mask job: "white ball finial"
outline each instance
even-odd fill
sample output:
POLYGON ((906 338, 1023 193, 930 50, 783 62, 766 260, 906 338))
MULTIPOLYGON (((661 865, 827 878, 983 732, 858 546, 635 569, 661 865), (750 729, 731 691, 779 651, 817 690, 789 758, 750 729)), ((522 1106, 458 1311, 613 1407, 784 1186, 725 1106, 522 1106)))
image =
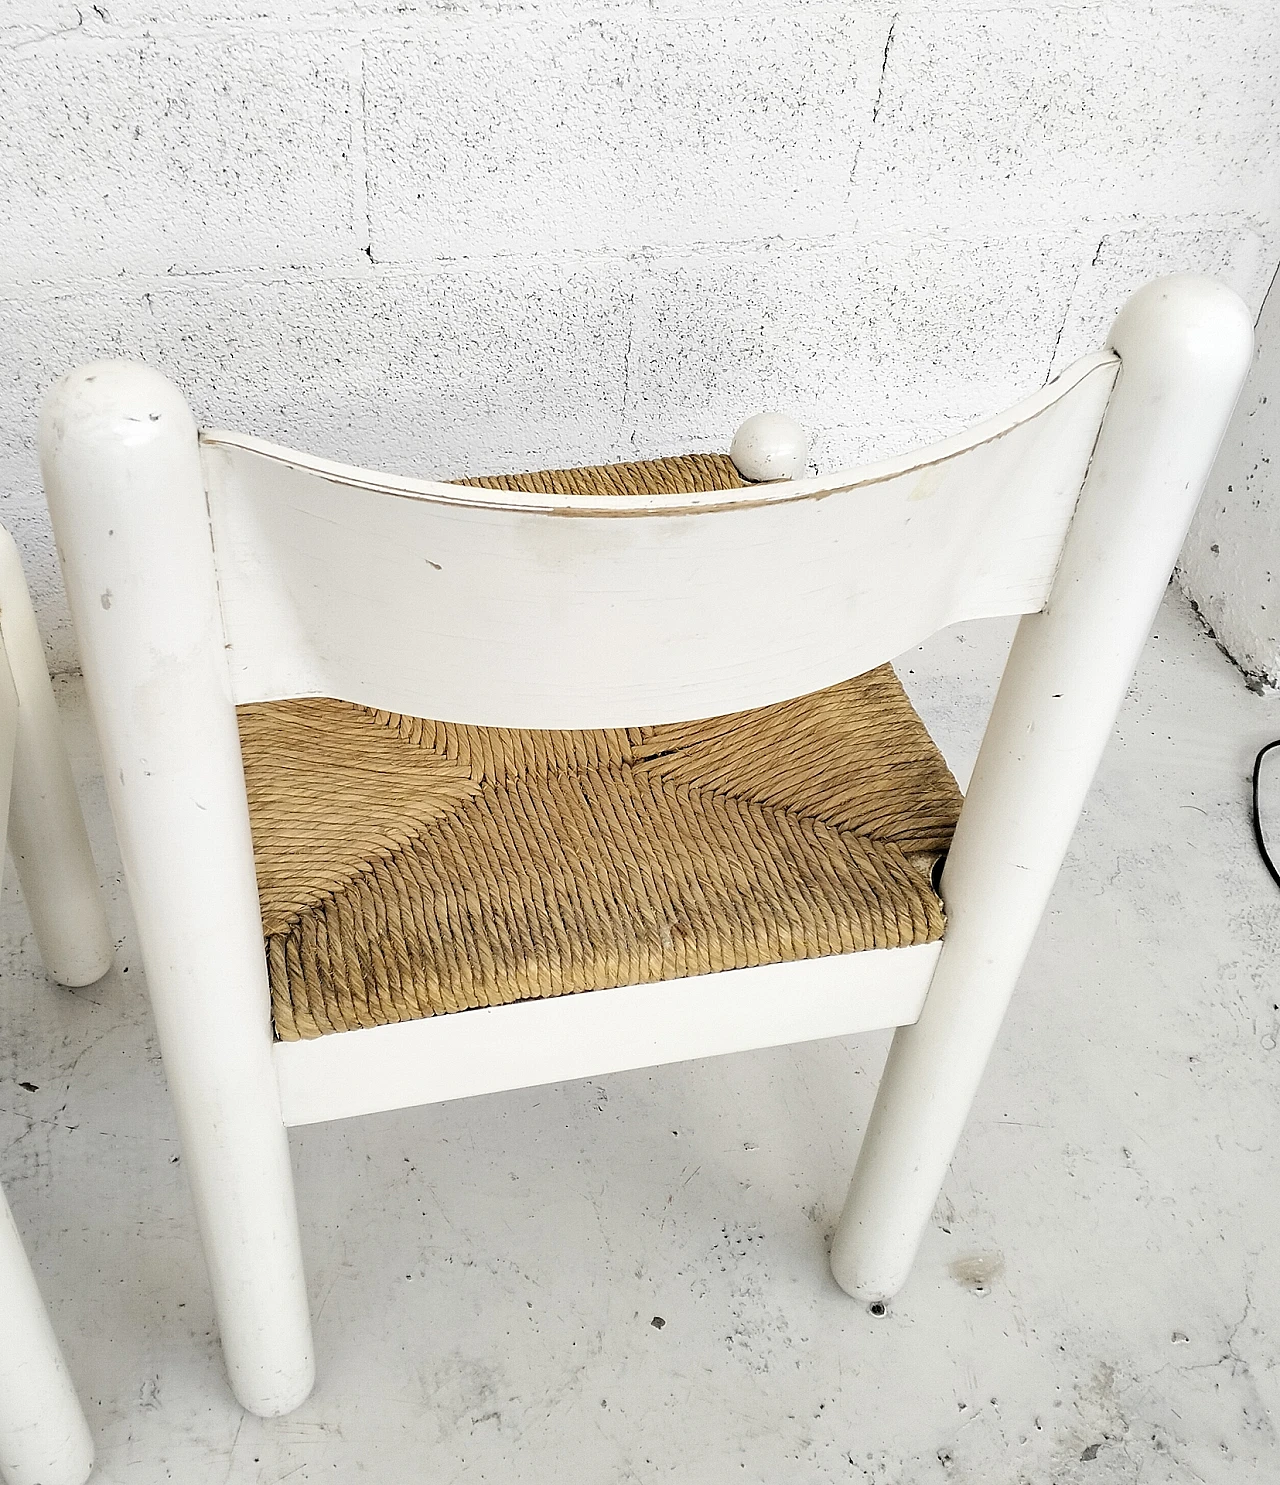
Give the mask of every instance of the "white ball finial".
POLYGON ((743 479, 753 482, 770 482, 803 477, 806 472, 809 437, 805 430, 796 420, 782 413, 762 412, 747 419, 737 430, 730 449, 730 457, 743 479))

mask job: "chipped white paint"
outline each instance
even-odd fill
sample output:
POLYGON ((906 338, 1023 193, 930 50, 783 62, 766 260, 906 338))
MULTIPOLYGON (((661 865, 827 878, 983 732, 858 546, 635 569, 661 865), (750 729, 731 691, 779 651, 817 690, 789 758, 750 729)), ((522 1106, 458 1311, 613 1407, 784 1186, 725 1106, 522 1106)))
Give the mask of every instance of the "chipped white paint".
MULTIPOLYGON (((132 899, 156 987, 172 991, 154 995, 157 1030, 182 1134, 182 1151, 204 1240, 229 1379, 244 1406, 265 1417, 287 1412, 308 1394, 315 1376, 288 1150, 271 1057, 272 1030, 238 733, 227 685, 222 631, 204 502, 165 497, 200 491, 201 470, 195 429, 177 398, 161 410, 134 408, 117 426, 123 442, 152 456, 110 484, 115 513, 107 518, 108 500, 96 507, 104 519, 91 536, 60 528, 60 549, 84 652, 92 656, 95 624, 119 633, 157 604, 170 618, 147 642, 148 679, 134 675, 128 646, 87 666, 95 709, 117 701, 137 740, 120 747, 107 728, 99 729, 132 899), (147 572, 110 570, 128 540, 130 513, 145 510, 155 539, 197 565, 166 559, 147 572), (187 818, 182 833, 155 850, 176 801, 187 818), (157 725, 181 697, 188 731, 182 736, 157 725), (218 881, 229 866, 230 886, 218 881)), ((52 508, 57 512, 60 489, 52 465, 75 465, 75 428, 47 406, 41 447, 52 508)), ((135 373, 152 384, 160 379, 143 368, 135 373)))
POLYGON ((1270 0, 1201 0, 1136 7, 1032 0, 919 0, 852 7, 803 1, 465 0, 201 0, 178 8, 148 0, 12 0, 0 8, 0 190, 12 207, 0 325, 12 364, 0 393, 0 500, 21 547, 56 664, 75 662, 31 455, 36 406, 45 387, 70 365, 117 355, 149 360, 186 388, 203 424, 227 424, 340 459, 430 477, 725 446, 732 429, 758 407, 778 407, 814 430, 822 470, 926 443, 1030 392, 1098 341, 1126 294, 1155 273, 1191 269, 1220 273, 1255 307, 1280 249, 1275 82, 1280 20, 1270 0))

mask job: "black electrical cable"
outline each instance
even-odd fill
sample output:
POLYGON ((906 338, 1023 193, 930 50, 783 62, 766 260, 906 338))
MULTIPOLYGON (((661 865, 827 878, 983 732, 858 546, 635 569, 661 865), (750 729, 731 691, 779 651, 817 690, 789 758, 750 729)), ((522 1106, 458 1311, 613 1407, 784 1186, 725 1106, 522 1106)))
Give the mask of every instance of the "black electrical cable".
POLYGON ((1259 781, 1262 763, 1267 754, 1280 746, 1280 738, 1263 747, 1256 756, 1252 776, 1253 828, 1259 852, 1272 879, 1280 888, 1280 873, 1268 849, 1262 828, 1259 807, 1259 781))

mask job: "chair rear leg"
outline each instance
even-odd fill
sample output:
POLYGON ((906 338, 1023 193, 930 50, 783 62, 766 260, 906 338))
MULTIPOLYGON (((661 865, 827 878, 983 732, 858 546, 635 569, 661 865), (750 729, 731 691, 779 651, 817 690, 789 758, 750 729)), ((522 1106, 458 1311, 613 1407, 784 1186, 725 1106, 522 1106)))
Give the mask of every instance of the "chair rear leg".
POLYGON ((3 1316, 4 1339, 0 1347, 0 1478, 8 1485, 82 1485, 92 1469, 94 1454, 89 1430, 5 1197, 0 1191, 0 1312, 3 1316))
MULTIPOLYGON (((236 1397, 247 1410, 265 1418, 287 1414, 304 1401, 314 1384, 314 1363, 309 1312, 286 1130, 282 1122, 273 1071, 262 1051, 234 1045, 243 1035, 234 1025, 206 1037, 199 1028, 171 1026, 174 1006, 163 976, 147 970, 167 1077, 177 1116, 180 1145, 203 1244, 228 1377, 236 1397)), ((227 987, 214 956, 205 982, 211 998, 227 987)))
POLYGON ((90 985, 108 971, 113 955, 99 882, 72 777, 32 606, 13 539, 0 529, 0 635, 18 701, 8 839, 42 958, 51 977, 66 986, 90 985))
POLYGON ((990 981, 999 974, 987 956, 969 952, 963 940, 947 943, 919 1021, 896 1031, 830 1254, 836 1281, 852 1296, 872 1304, 889 1300, 906 1282, 967 1118, 1013 988, 1012 977, 1004 989, 990 981))
POLYGON ((112 809, 185 1165, 196 1209, 231 1386, 246 1409, 266 1417, 286 1413, 303 1401, 313 1384, 314 1364, 289 1154, 273 1060, 270 999, 247 803, 195 425, 178 391, 155 371, 125 363, 98 363, 67 376, 51 392, 41 420, 42 465, 112 809))
POLYGON ((1153 280, 1130 299, 1116 321, 1108 344, 1122 362, 1049 597, 1042 611, 1023 617, 999 689, 943 877, 942 893, 949 917, 944 949, 918 1024, 897 1031, 833 1249, 832 1267, 839 1284, 858 1298, 882 1302, 902 1285, 918 1247, 1011 995, 1252 357, 1252 315, 1223 284, 1190 274, 1153 280))

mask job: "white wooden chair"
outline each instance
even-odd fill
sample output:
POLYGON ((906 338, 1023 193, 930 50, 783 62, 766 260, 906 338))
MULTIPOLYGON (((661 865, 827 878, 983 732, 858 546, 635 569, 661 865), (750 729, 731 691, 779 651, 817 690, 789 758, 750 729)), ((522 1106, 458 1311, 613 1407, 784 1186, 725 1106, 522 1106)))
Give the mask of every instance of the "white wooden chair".
POLYGON ((43 466, 160 1036, 206 1251, 231 1383, 245 1407, 267 1416, 295 1408, 313 1384, 313 1357, 286 1136, 287 1126, 766 1045, 898 1026, 831 1257, 836 1279, 854 1297, 882 1304, 905 1280, 1092 777, 1250 360, 1252 321, 1238 297, 1210 280, 1182 275, 1151 283, 1127 304, 1106 347, 1003 415, 926 450, 832 476, 793 478, 798 448, 774 419, 745 425, 734 452, 754 488, 646 495, 540 494, 397 478, 315 459, 228 432, 198 432, 180 393, 154 370, 119 362, 82 367, 52 389, 41 424, 43 466), (276 1039, 236 706, 324 696, 415 718, 506 728, 598 729, 711 717, 799 696, 865 673, 954 621, 1016 613, 1022 618, 940 885, 947 916, 943 939, 435 1015, 294 1040, 276 1039))
MULTIPOLYGON (((7 532, 0 528, 0 863, 5 841, 5 825, 37 941, 48 972, 63 985, 80 986, 95 982, 111 967, 112 951, 96 874, 64 746, 36 622, 15 545, 7 532)), ((6 1200, 0 1192, 0 1469, 5 1485, 81 1485, 93 1466, 93 1450, 89 1431, 6 1200)))

